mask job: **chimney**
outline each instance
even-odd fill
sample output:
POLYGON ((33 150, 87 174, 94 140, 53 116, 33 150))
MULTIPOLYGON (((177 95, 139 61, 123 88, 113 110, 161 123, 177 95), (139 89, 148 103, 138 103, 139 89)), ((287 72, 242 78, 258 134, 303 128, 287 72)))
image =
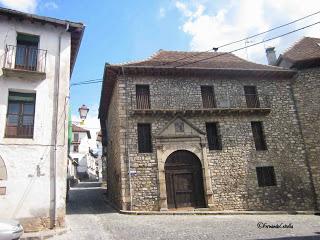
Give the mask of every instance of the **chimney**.
POLYGON ((275 51, 275 47, 270 47, 266 48, 266 54, 267 60, 269 65, 276 65, 277 58, 276 55, 275 51))

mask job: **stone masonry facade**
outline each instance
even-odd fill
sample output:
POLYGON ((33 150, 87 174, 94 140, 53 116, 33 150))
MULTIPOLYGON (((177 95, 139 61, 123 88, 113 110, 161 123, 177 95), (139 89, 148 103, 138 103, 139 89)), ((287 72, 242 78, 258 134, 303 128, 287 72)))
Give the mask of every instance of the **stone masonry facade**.
POLYGON ((320 205, 320 137, 320 121, 319 123, 320 115, 320 90, 320 67, 315 67, 313 68, 308 68, 299 70, 297 74, 293 83, 293 92, 296 103, 299 118, 301 126, 300 125, 303 136, 303 140, 305 145, 306 153, 306 157, 309 163, 309 167, 312 174, 312 179, 315 191, 317 202, 318 208, 320 205))
MULTIPOLYGON (((107 154, 109 198, 118 208, 126 210, 160 210, 166 208, 166 195, 163 189, 164 183, 163 164, 168 154, 178 150, 187 150, 195 153, 201 161, 203 170, 206 206, 213 210, 314 210, 314 198, 311 180, 306 157, 306 149, 304 141, 313 141, 302 138, 294 99, 304 97, 297 91, 291 91, 295 80, 290 78, 268 77, 231 77, 203 75, 199 76, 192 75, 138 74, 123 73, 118 75, 115 82, 106 122, 108 137, 107 154), (136 114, 136 84, 149 85, 151 109, 167 109, 171 110, 196 109, 202 109, 201 86, 213 86, 217 107, 234 106, 238 108, 245 107, 244 86, 256 86, 261 105, 270 103, 270 112, 253 111, 249 112, 233 111, 218 112, 203 114, 187 114, 182 111, 148 115, 142 114, 136 114), (179 118, 191 128, 196 129, 199 133, 199 138, 188 138, 181 135, 178 141, 175 137, 163 139, 161 134, 171 122, 179 118), (152 153, 138 153, 137 123, 150 123, 152 135, 152 153), (206 122, 218 122, 222 143, 222 150, 209 150, 206 135, 199 132, 206 132, 206 122), (258 187, 256 168, 260 166, 273 166, 276 178, 276 186, 258 187), (251 126, 252 121, 262 121, 268 151, 256 151, 251 126)), ((313 142, 310 147, 315 159, 320 150, 318 142, 313 142)), ((319 183, 319 175, 313 174, 313 181, 319 183)), ((315 185, 318 192, 320 185, 315 185)))

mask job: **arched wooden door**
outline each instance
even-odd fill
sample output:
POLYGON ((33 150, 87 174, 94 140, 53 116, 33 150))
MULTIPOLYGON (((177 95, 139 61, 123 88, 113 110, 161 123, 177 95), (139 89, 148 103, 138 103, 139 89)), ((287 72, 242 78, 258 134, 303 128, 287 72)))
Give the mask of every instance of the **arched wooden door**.
POLYGON ((200 160, 192 153, 188 151, 180 150, 171 154, 167 159, 165 165, 166 188, 167 194, 167 198, 168 208, 175 208, 198 207, 204 207, 205 205, 203 185, 202 169, 200 160))

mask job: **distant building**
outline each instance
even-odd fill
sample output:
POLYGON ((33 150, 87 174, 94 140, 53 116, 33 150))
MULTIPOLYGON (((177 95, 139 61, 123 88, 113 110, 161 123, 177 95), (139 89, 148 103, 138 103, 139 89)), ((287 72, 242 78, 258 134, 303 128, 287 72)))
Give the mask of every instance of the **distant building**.
POLYGON ((108 195, 111 201, 120 209, 133 210, 156 210, 202 208, 214 210, 312 210, 316 208, 314 191, 310 168, 306 159, 305 142, 300 130, 295 97, 290 88, 297 72, 294 70, 252 63, 228 53, 201 53, 164 51, 160 51, 147 60, 119 65, 105 65, 99 116, 106 150, 108 195))
POLYGON ((34 231, 64 225, 65 209, 67 166, 67 143, 69 91, 69 81, 74 67, 84 30, 84 24, 34 15, 8 9, 0 8, 0 57, 0 178, 0 218, 18 218, 24 226, 25 231, 34 231))
POLYGON ((90 144, 89 139, 90 141, 91 137, 90 131, 83 128, 75 125, 73 123, 72 128, 72 134, 73 136, 70 149, 70 155, 74 162, 78 163, 76 170, 76 175, 75 177, 81 180, 82 179, 89 179, 89 175, 94 175, 95 169, 95 167, 93 170, 94 160, 90 153, 90 144))

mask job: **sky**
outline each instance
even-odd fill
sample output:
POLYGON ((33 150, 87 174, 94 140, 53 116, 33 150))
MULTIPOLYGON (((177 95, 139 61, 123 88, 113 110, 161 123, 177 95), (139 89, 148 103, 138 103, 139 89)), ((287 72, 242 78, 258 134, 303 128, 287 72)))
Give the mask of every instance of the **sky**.
MULTIPOLYGON (((104 63, 119 63, 144 59, 161 49, 168 50, 195 51, 205 51, 221 45, 253 35, 316 12, 320 10, 320 0, 314 0, 297 0, 144 0, 57 0, 0 0, 0 6, 51 17, 84 23, 86 28, 72 77, 71 83, 103 78, 104 63)), ((77 109, 83 104, 87 105, 90 109, 84 127, 89 128, 92 133, 99 131, 99 122, 97 118, 101 88, 101 84, 91 84, 71 87, 71 107, 74 121, 79 121, 77 109)), ((277 55, 283 52, 304 36, 320 37, 320 24, 314 26, 278 39, 234 53, 237 55, 251 61, 266 64, 265 47, 275 46, 277 55)), ((240 43, 219 49, 219 51, 230 51, 268 39, 304 26, 320 21, 320 13, 312 17, 289 26, 240 43)))

